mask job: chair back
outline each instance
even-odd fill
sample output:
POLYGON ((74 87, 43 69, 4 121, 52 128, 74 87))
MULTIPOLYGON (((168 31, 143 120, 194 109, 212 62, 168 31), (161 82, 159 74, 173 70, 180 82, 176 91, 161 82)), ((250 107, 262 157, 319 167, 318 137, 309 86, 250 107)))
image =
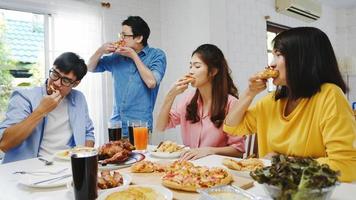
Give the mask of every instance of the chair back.
POLYGON ((253 157, 258 158, 258 143, 256 134, 248 134, 250 135, 246 135, 245 142, 245 152, 243 156, 243 158, 248 158, 253 157))

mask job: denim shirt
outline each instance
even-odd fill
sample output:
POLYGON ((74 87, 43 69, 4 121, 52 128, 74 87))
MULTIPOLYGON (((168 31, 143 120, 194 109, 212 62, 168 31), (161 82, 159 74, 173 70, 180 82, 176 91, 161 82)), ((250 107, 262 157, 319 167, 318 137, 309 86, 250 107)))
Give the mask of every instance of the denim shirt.
POLYGON ((138 70, 133 60, 127 57, 118 54, 114 54, 102 57, 99 62, 94 72, 102 72, 107 71, 111 72, 114 82, 114 106, 111 121, 122 121, 123 127, 123 134, 127 135, 127 127, 126 122, 129 120, 142 120, 148 122, 149 128, 152 129, 152 114, 159 89, 159 85, 165 73, 166 67, 166 58, 165 54, 162 50, 155 48, 151 48, 147 45, 138 54, 142 62, 150 69, 154 76, 156 81, 156 87, 151 89, 147 87, 140 75, 138 70))
MULTIPOLYGON (((69 121, 73 134, 67 144, 69 147, 73 147, 77 145, 85 145, 85 140, 90 140, 95 141, 94 134, 94 128, 88 113, 88 107, 84 95, 80 92, 76 90, 72 90, 66 97, 68 100, 68 109, 69 121)), ((2 138, 5 129, 22 121, 25 119, 37 108, 46 92, 46 88, 44 84, 42 87, 36 87, 28 89, 24 89, 16 90, 13 92, 9 102, 8 110, 4 121, 0 123, 0 138, 2 138)), ((22 143, 6 152, 4 158, 3 163, 11 162, 26 159, 37 157, 40 147, 46 123, 46 116, 37 125, 29 136, 22 143)))

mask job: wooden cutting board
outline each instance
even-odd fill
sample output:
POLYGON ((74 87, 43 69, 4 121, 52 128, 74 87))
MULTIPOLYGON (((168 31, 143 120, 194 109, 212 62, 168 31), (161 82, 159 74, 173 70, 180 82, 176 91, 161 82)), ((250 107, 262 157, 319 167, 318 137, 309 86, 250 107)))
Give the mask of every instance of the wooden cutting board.
MULTIPOLYGON (((161 178, 163 175, 163 173, 132 173, 129 168, 119 169, 120 172, 125 173, 131 176, 132 178, 132 184, 138 185, 137 184, 161 185, 161 178)), ((188 192, 170 189, 173 193, 173 195, 174 199, 178 200, 182 200, 199 199, 200 196, 201 195, 195 192, 188 192)), ((233 175, 233 180, 232 184, 239 187, 243 189, 247 189, 253 187, 253 180, 233 175)))

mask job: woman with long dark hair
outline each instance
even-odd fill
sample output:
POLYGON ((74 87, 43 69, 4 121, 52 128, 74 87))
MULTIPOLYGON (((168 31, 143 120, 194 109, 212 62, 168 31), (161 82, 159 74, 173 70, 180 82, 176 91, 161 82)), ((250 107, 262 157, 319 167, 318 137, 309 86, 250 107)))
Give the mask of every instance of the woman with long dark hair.
POLYGON ((270 67, 279 72, 278 77, 274 78, 273 83, 277 86, 277 90, 257 102, 254 106, 250 106, 255 96, 266 88, 266 80, 261 78, 260 74, 253 75, 249 80, 249 86, 238 102, 230 111, 225 121, 224 130, 233 135, 241 136, 248 133, 257 133, 258 139, 259 156, 262 157, 268 154, 279 153, 291 156, 306 157, 313 157, 320 163, 327 163, 332 169, 341 171, 340 181, 356 181, 356 123, 350 106, 345 95, 347 88, 342 78, 332 46, 326 34, 317 28, 309 27, 299 27, 285 31, 276 36, 273 41, 273 47, 274 60, 270 67))
POLYGON ((190 65, 190 70, 188 75, 178 80, 171 89, 166 96, 157 120, 156 128, 160 131, 180 125, 182 137, 184 145, 189 146, 191 149, 183 154, 181 158, 185 160, 195 159, 212 154, 216 154, 241 157, 244 150, 244 139, 241 137, 232 137, 223 132, 222 128, 223 122, 228 111, 237 100, 238 96, 238 91, 232 80, 230 74, 231 72, 222 51, 216 46, 211 44, 203 44, 196 49, 192 54, 190 65), (188 92, 178 104, 176 107, 172 108, 173 103, 177 95, 183 93, 188 87, 189 83, 196 88, 195 92, 188 92))

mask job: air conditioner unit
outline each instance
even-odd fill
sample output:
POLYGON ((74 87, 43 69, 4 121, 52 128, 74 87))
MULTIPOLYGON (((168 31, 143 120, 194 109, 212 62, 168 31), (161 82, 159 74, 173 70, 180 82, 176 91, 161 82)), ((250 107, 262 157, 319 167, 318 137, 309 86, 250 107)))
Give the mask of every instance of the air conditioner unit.
POLYGON ((320 3, 315 0, 276 0, 275 2, 276 10, 277 12, 296 18, 307 22, 311 22, 316 20, 320 18, 321 16, 321 12, 322 12, 320 3))

